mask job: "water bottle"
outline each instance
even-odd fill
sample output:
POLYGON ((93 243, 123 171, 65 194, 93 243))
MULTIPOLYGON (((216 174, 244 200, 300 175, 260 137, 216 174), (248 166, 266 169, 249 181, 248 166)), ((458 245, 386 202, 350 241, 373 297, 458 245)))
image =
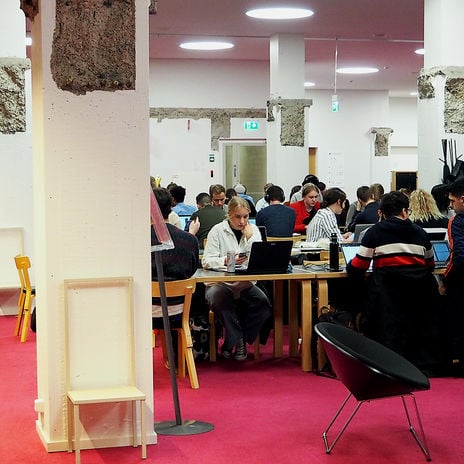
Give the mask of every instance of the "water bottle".
POLYGON ((332 271, 338 271, 340 270, 339 263, 339 246, 338 242, 337 235, 336 233, 332 233, 331 235, 329 247, 329 270, 332 271))

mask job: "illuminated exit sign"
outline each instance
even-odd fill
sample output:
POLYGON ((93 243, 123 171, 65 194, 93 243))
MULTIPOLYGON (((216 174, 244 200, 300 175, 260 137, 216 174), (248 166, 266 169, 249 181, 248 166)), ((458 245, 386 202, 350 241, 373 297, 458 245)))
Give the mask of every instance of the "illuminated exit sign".
POLYGON ((258 130, 259 128, 259 122, 257 121, 245 121, 244 124, 244 129, 247 130, 258 130))

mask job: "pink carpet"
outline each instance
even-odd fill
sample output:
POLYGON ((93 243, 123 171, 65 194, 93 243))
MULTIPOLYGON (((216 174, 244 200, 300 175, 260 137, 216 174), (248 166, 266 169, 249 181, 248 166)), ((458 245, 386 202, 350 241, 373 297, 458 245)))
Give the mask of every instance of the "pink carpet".
MULTIPOLYGON (((215 364, 197 363, 200 389, 195 391, 190 388, 188 379, 178 381, 182 420, 197 420, 213 423, 216 429, 205 434, 186 436, 158 435, 158 445, 148 446, 148 460, 142 461, 139 450, 130 447, 82 451, 81 459, 83 464, 115 463, 200 464, 210 463, 233 464, 288 464, 292 463, 325 464, 353 464, 364 463, 387 464, 422 463, 426 460, 409 432, 400 399, 377 401, 363 405, 354 420, 330 455, 325 454, 321 433, 347 393, 341 382, 301 371, 299 360, 288 358, 273 360, 271 354, 271 342, 268 342, 259 361, 249 360, 242 363, 220 360, 215 364)), ((32 407, 36 397, 35 336, 31 333, 25 345, 12 335, 16 318, 5 316, 0 319, 0 339, 2 380, 0 386, 0 425, 2 432, 0 451, 0 463, 38 463, 55 464, 74 463, 74 453, 46 453, 35 431, 36 414, 32 407)), ((432 390, 416 394, 433 462, 437 464, 453 464, 464 462, 461 438, 464 432, 464 379, 443 378, 431 380, 432 390)), ((155 348, 155 421, 175 420, 168 370, 161 365, 159 348, 155 348)))

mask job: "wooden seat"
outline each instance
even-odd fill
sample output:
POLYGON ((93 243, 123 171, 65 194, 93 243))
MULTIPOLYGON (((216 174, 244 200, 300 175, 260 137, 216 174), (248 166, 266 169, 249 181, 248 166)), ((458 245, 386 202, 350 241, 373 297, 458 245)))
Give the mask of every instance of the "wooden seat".
MULTIPOLYGON (((165 282, 166 297, 184 297, 184 303, 181 327, 172 329, 178 331, 178 377, 185 378, 186 374, 185 365, 186 363, 191 386, 194 389, 199 389, 199 383, 193 353, 193 344, 190 329, 190 310, 192 295, 195 290, 195 278, 182 280, 165 282)), ((160 297, 160 288, 158 282, 152 282, 152 295, 155 299, 160 297)), ((162 339, 163 355, 166 361, 167 355, 166 343, 163 330, 161 330, 162 339)))
MULTIPOLYGON (((216 362, 217 358, 217 344, 216 323, 214 311, 210 310, 209 313, 210 335, 209 358, 211 362, 216 362)), ((259 360, 260 355, 259 336, 255 339, 254 346, 254 358, 259 360)))
MULTIPOLYGON (((113 416, 119 427, 124 428, 129 424, 132 434, 132 447, 138 447, 137 419, 137 404, 139 404, 140 430, 140 439, 142 451, 142 459, 146 459, 145 401, 146 395, 135 385, 135 361, 133 314, 133 277, 109 277, 68 280, 64 280, 65 308, 66 372, 68 451, 72 453, 74 444, 76 464, 80 464, 81 436, 81 429, 85 428, 86 422, 81 422, 81 405, 92 405, 108 403, 130 403, 131 408, 126 412, 122 408, 113 416), (121 330, 117 333, 105 330, 109 316, 121 319, 121 330), (130 417, 130 422, 125 418, 126 413, 130 417)), ((112 411, 117 408, 108 409, 102 421, 108 430, 114 428, 108 424, 112 416, 112 411)), ((89 437, 87 448, 98 448, 98 440, 89 437)), ((98 419, 95 415, 92 419, 94 428, 98 419)), ((108 443, 103 439, 101 447, 108 447, 108 443)), ((115 438, 119 442, 125 433, 115 438)))
POLYGON ((20 342, 26 342, 31 318, 32 303, 35 296, 35 290, 31 285, 29 274, 29 269, 31 266, 29 257, 24 255, 16 255, 14 258, 20 281, 20 292, 18 300, 18 312, 17 321, 15 326, 14 335, 17 336, 21 333, 20 342))

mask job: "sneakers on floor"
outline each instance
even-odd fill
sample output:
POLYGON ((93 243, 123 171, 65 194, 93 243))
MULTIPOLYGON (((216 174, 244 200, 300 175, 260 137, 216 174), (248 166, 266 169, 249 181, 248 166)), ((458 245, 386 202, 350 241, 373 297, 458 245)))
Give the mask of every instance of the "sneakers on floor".
POLYGON ((232 356, 232 351, 233 347, 231 348, 230 348, 224 343, 221 350, 222 357, 226 359, 230 359, 232 356))
POLYGON ((240 339, 236 346, 234 355, 234 359, 238 361, 242 361, 246 359, 247 358, 247 354, 246 345, 243 339, 240 339))

